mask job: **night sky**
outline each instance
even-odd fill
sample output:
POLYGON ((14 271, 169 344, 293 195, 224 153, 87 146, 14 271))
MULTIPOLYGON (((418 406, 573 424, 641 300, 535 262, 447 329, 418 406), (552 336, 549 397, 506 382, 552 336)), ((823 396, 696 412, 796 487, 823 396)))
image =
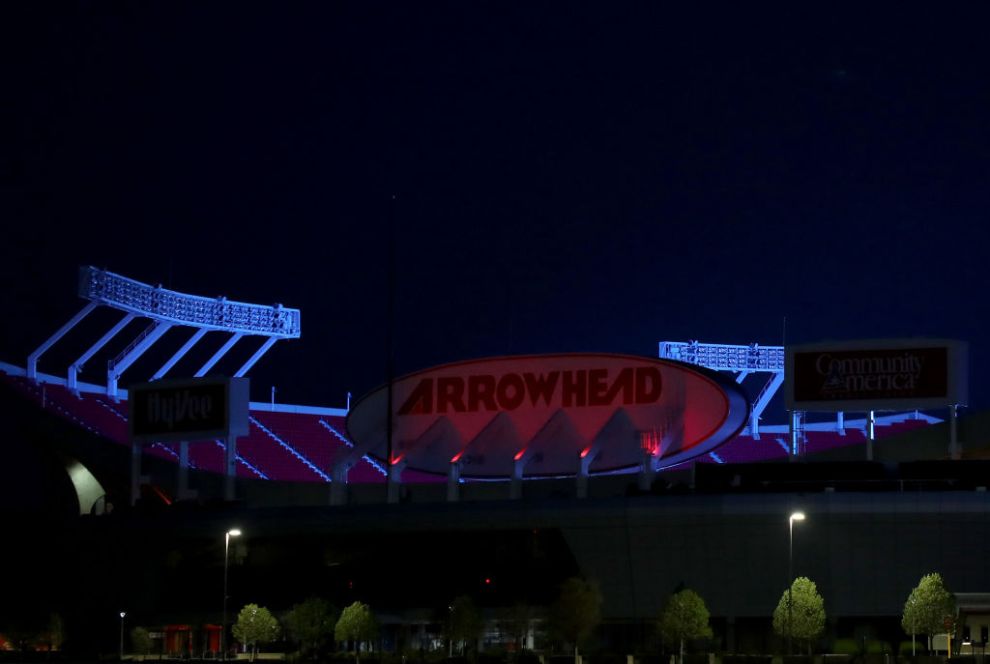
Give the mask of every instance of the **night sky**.
MULTIPOLYGON (((252 373, 255 399, 266 399, 273 383, 281 401, 341 406, 348 389, 358 396, 384 381, 387 235, 391 214, 396 228, 396 371, 403 373, 446 361, 508 353, 598 351, 655 355, 659 339, 778 344, 796 342, 866 337, 945 336, 971 341, 972 406, 990 406, 990 334, 986 327, 990 190, 990 13, 979 3, 794 8, 710 5, 672 11, 668 3, 480 2, 226 3, 7 2, 0 5, 0 216, 2 228, 0 359, 23 365, 26 355, 82 305, 75 293, 77 268, 87 263, 184 292, 302 308, 303 340, 278 344, 252 373)), ((40 369, 59 373, 94 337, 48 360, 40 369)), ((96 361, 82 378, 103 381, 96 361)))

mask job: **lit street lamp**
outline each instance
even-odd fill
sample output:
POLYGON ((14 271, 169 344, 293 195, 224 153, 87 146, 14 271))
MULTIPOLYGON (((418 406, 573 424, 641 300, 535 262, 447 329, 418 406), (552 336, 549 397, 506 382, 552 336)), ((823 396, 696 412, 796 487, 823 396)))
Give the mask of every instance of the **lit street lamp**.
POLYGON ((120 621, 120 627, 119 650, 119 658, 122 662, 123 659, 124 647, 124 619, 126 615, 126 612, 122 611, 119 613, 120 621))
POLYGON ((805 514, 802 512, 793 512, 789 518, 789 574, 788 597, 787 645, 788 655, 793 654, 792 649, 792 628, 793 606, 792 589, 794 581, 793 560, 793 526, 795 521, 801 521, 805 520, 805 514))
POLYGON ((221 637, 221 657, 223 661, 227 659, 226 637, 227 625, 227 610, 228 588, 228 569, 229 545, 231 537, 237 537, 241 535, 241 531, 236 528, 232 528, 225 533, 224 572, 224 586, 223 607, 221 637))

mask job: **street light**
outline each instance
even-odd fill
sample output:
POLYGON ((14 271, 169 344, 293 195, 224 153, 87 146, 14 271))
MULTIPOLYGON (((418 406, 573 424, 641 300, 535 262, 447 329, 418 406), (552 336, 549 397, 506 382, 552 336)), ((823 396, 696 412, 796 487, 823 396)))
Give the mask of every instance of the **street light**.
POLYGON ((228 568, 229 548, 230 538, 239 536, 243 533, 237 528, 232 528, 225 533, 224 572, 223 580, 224 584, 223 609, 221 631, 221 657, 224 662, 227 658, 226 640, 227 618, 228 580, 228 568))
POLYGON ((792 620, 793 610, 792 589, 794 581, 793 562, 793 526, 795 521, 805 521, 805 514, 802 512, 793 512, 789 518, 789 572, 788 599, 787 647, 789 656, 792 652, 792 620))
POLYGON ((126 615, 126 612, 122 611, 119 613, 120 621, 120 629, 119 652, 119 658, 122 662, 123 659, 124 647, 124 619, 126 615))

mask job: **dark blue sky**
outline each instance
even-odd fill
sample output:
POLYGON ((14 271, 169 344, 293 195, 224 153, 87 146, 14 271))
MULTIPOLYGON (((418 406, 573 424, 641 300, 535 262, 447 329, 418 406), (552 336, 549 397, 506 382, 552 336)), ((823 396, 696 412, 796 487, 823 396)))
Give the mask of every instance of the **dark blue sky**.
POLYGON ((2 360, 17 362, 81 305, 74 295, 77 266, 89 263, 191 293, 297 306, 303 310, 304 340, 278 345, 254 372, 256 399, 274 382, 285 401, 336 405, 375 386, 384 378, 385 242, 390 196, 397 193, 397 370, 403 372, 446 361, 494 354, 577 350, 655 354, 660 339, 780 343, 785 315, 789 341, 922 335, 957 337, 971 341, 973 405, 987 407, 990 335, 986 330, 990 184, 990 43, 986 38, 987 12, 978 5, 786 10, 712 5, 674 12, 658 3, 20 3, 0 6, 3 94, 0 161, 2 360))

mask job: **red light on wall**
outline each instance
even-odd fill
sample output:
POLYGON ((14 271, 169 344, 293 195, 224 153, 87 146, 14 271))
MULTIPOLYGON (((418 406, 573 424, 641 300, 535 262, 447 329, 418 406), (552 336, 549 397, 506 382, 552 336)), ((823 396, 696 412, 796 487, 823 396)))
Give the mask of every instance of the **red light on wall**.
POLYGON ((405 454, 401 454, 398 456, 393 458, 390 465, 395 465, 399 463, 403 458, 405 454))
POLYGON ((521 460, 526 451, 526 448, 524 448, 518 452, 514 455, 514 461, 518 461, 521 460))
POLYGON ((450 463, 457 463, 462 457, 464 453, 464 450, 460 450, 455 456, 451 458, 450 463))
POLYGON ((591 450, 591 446, 588 447, 581 451, 580 456, 583 459, 587 457, 591 450))
POLYGON ((640 440, 641 448, 652 456, 659 456, 661 449, 661 435, 655 430, 653 431, 644 431, 640 433, 640 440))

